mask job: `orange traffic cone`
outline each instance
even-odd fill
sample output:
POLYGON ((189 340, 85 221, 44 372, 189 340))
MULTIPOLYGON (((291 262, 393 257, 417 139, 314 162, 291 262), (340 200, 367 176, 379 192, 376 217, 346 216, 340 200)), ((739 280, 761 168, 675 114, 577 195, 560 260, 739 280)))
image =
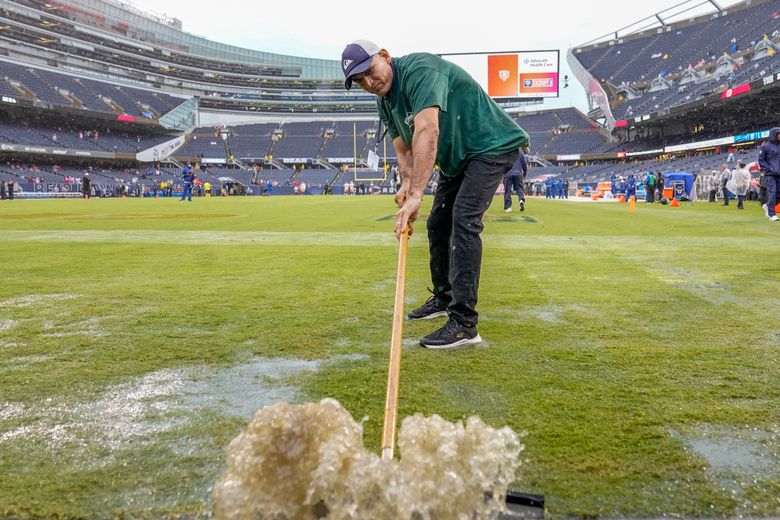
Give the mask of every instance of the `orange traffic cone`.
POLYGON ((670 204, 671 207, 680 207, 680 204, 677 198, 673 198, 671 203, 670 204))
POLYGON ((629 203, 629 212, 634 213, 636 208, 635 200, 635 196, 632 195, 630 198, 629 203))

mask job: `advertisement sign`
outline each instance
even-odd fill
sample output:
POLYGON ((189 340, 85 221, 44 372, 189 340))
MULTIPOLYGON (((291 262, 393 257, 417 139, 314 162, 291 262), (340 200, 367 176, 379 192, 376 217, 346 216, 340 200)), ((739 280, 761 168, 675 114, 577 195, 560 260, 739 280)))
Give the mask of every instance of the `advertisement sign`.
POLYGON ((443 54, 441 57, 458 65, 473 77, 491 97, 500 100, 559 97, 559 50, 541 51, 484 52, 480 53, 443 54))
POLYGON ((518 75, 518 57, 515 53, 505 55, 490 55, 487 57, 488 67, 488 95, 492 97, 511 97, 517 95, 518 75))

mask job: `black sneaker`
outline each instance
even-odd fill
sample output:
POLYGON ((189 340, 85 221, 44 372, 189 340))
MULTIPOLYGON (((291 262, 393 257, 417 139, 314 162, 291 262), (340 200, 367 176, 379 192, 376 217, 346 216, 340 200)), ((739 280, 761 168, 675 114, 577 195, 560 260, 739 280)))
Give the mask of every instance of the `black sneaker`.
POLYGON ((409 320, 425 320, 447 315, 446 307, 444 305, 434 294, 421 306, 413 310, 408 315, 409 320))
POLYGON ((520 210, 522 213, 525 209, 525 205, 524 200, 521 200, 519 204, 520 208, 520 210))
POLYGON ((480 343, 482 340, 475 327, 467 327, 462 325, 451 317, 444 326, 423 338, 420 342, 421 346, 432 349, 444 349, 480 343))

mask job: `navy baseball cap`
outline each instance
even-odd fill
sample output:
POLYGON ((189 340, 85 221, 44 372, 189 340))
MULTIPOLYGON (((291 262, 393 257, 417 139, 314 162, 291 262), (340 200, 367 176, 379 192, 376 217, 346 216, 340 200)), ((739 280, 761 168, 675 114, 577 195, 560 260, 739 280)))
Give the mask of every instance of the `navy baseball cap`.
POLYGON ((381 49, 373 42, 366 40, 356 40, 346 46, 342 54, 341 66, 345 77, 344 85, 347 90, 350 90, 352 86, 352 77, 366 71, 370 68, 373 56, 379 53, 381 49))

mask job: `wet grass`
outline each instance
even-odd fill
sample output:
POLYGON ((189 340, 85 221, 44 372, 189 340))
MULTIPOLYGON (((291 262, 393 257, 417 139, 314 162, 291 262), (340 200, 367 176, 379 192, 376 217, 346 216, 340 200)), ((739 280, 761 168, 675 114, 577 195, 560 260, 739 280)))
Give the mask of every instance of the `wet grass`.
MULTIPOLYGON (((0 515, 23 518, 206 516, 211 507, 209 486, 223 469, 227 444, 246 424, 252 405, 281 396, 296 400, 338 399, 365 427, 366 444, 379 451, 397 250, 389 232, 392 200, 386 197, 274 197, 197 200, 186 205, 170 200, 17 201, 0 205, 0 266, 0 454, 0 515)), ((530 200, 528 212, 506 216, 495 203, 486 219, 484 264, 480 292, 480 331, 488 346, 449 352, 430 352, 413 344, 441 321, 405 324, 400 396, 400 417, 420 412, 457 420, 476 414, 490 424, 526 432, 526 462, 515 487, 546 495, 549 516, 780 516, 780 335, 776 313, 780 300, 780 227, 767 222, 754 203, 743 212, 704 203, 679 208, 638 206, 635 215, 619 204, 580 204, 530 200), (721 462, 727 451, 745 454, 742 461, 721 462)), ((407 306, 423 302, 429 284, 424 228, 410 242, 407 278, 407 306)))

